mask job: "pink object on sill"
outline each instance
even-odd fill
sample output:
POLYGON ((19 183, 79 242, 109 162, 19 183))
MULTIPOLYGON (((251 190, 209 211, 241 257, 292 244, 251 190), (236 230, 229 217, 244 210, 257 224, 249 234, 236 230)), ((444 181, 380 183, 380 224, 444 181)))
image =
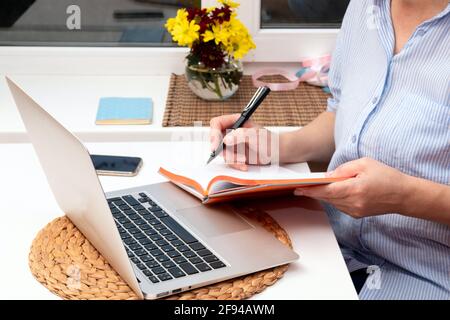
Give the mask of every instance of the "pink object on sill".
POLYGON ((255 87, 266 86, 275 91, 287 91, 296 89, 301 81, 305 81, 313 85, 325 87, 328 85, 328 75, 331 59, 331 54, 316 58, 309 58, 301 61, 301 70, 295 74, 284 69, 272 68, 263 69, 257 72, 252 75, 252 82, 255 87), (286 83, 269 83, 259 80, 261 77, 271 75, 280 75, 290 81, 286 83))

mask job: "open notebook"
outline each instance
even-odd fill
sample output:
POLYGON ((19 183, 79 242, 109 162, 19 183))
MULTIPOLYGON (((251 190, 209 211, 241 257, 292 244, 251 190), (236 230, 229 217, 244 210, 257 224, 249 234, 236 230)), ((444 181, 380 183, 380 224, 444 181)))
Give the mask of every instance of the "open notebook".
POLYGON ((294 170, 287 166, 249 166, 249 170, 245 172, 239 171, 228 167, 222 163, 212 163, 208 165, 195 168, 160 168, 159 172, 173 183, 202 200, 203 203, 209 203, 228 200, 248 196, 264 195, 267 193, 278 194, 290 192, 297 187, 324 184, 343 180, 346 178, 330 178, 325 176, 325 173, 310 173, 306 165, 307 170, 294 170))

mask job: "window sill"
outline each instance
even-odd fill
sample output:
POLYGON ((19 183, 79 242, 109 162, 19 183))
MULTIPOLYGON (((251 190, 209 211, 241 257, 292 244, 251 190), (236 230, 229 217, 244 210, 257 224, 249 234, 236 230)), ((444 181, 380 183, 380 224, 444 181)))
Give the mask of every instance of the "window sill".
MULTIPOLYGON (((162 127, 162 122, 168 90, 170 74, 165 75, 127 76, 43 75, 17 75, 11 76, 24 90, 53 116, 82 140, 88 142, 135 141, 207 140, 209 129, 205 127, 162 127), (153 121, 152 125, 142 125, 130 126, 118 125, 112 126, 108 125, 100 126, 95 124, 95 119, 99 98, 105 96, 138 97, 152 97, 154 104, 153 121)), ((27 134, 3 77, 1 75, 0 86, 0 143, 20 143, 28 141, 27 134)), ((295 130, 294 127, 279 127, 271 129, 277 131, 295 130)), ((259 65, 246 67, 247 72, 251 72, 259 65)))

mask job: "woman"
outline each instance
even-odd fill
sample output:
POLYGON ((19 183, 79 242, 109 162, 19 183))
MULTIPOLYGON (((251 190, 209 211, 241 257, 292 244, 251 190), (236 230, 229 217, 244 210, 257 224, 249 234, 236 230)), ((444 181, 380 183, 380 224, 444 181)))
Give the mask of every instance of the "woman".
MULTIPOLYGON (((328 102, 328 109, 303 129, 278 136, 251 123, 225 136, 226 151, 223 156, 231 166, 244 171, 249 163, 249 153, 257 153, 256 164, 264 164, 277 158, 283 163, 310 161, 329 161, 329 176, 352 178, 325 186, 297 189, 294 193, 323 201, 350 272, 355 280, 369 269, 379 269, 379 283, 365 284, 359 293, 361 299, 450 299, 450 46, 450 3, 446 0, 353 0, 348 7, 333 57, 329 81, 333 97, 328 102), (261 141, 265 135, 280 142, 278 150, 271 150, 266 157, 258 147, 259 143, 248 137, 258 136, 261 141), (234 146, 244 143, 245 152, 234 146)), ((238 115, 227 115, 211 120, 211 141, 214 149, 221 134, 237 119, 238 115)))

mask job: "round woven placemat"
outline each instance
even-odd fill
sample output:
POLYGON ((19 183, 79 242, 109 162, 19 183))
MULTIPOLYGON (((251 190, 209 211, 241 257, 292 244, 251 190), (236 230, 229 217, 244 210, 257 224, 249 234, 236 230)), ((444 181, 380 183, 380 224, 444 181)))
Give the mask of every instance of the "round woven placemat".
MULTIPOLYGON (((66 216, 55 219, 42 229, 33 241, 29 256, 29 268, 36 279, 53 293, 64 299, 100 299, 135 300, 139 298, 82 234, 71 222, 66 216)), ((167 297, 166 299, 185 300, 211 300, 215 299, 222 300, 231 300, 246 299, 270 286, 283 276, 289 265, 284 265, 244 276, 167 297)), ((267 213, 251 208, 238 208, 239 212, 256 220, 283 243, 292 248, 291 240, 285 231, 267 213)))

